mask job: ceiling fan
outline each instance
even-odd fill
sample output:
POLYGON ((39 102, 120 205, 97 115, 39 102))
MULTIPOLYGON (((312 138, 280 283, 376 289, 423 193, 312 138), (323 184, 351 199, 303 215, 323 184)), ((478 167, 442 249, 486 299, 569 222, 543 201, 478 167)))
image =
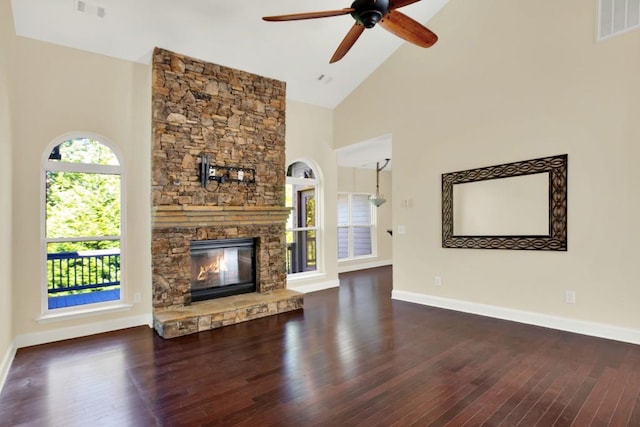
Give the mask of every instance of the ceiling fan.
POLYGON ((415 3, 421 0, 355 0, 350 7, 337 10, 291 14, 285 15, 262 17, 266 21, 286 21, 323 18, 351 14, 356 21, 339 46, 330 60, 330 64, 342 59, 358 39, 365 29, 373 28, 378 23, 388 31, 401 38, 418 46, 427 48, 433 45, 438 39, 437 35, 413 19, 397 10, 402 7, 415 3))

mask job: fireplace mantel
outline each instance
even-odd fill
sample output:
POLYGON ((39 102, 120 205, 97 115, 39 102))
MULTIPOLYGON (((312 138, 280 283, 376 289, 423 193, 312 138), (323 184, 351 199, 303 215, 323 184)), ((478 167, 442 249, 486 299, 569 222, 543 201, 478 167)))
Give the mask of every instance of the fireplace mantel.
POLYGON ((291 208, 276 206, 158 206, 153 208, 153 228, 168 228, 243 225, 256 225, 283 224, 290 214, 291 208))

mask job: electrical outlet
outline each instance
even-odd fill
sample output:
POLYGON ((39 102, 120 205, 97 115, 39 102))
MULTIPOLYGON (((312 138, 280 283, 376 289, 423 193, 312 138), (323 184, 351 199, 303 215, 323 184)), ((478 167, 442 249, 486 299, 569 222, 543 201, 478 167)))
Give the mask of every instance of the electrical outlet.
POLYGON ((576 302, 576 295, 575 291, 571 290, 566 290, 565 293, 565 303, 570 304, 575 304, 576 302))
POLYGON ((141 292, 140 294, 139 292, 134 294, 134 302, 136 303, 140 303, 141 301, 141 292))
POLYGON ((442 286, 442 281, 441 276, 435 276, 434 279, 434 286, 438 287, 442 286))

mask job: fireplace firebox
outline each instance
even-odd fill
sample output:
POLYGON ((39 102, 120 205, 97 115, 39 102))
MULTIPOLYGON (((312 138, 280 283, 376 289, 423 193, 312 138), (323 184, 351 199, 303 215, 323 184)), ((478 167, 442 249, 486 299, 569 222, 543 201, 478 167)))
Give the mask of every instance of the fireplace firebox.
POLYGON ((190 245, 191 271, 191 302, 201 301, 233 295, 256 292, 255 243, 255 238, 240 238, 238 239, 228 239, 193 241, 190 245))

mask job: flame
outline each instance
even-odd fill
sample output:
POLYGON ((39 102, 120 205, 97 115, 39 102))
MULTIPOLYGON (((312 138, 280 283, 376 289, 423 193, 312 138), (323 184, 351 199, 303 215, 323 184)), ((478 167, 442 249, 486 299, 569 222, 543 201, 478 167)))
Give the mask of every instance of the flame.
POLYGON ((204 280, 209 274, 213 274, 222 272, 226 272, 228 270, 223 256, 217 256, 210 264, 206 265, 200 266, 199 273, 196 280, 204 280))

